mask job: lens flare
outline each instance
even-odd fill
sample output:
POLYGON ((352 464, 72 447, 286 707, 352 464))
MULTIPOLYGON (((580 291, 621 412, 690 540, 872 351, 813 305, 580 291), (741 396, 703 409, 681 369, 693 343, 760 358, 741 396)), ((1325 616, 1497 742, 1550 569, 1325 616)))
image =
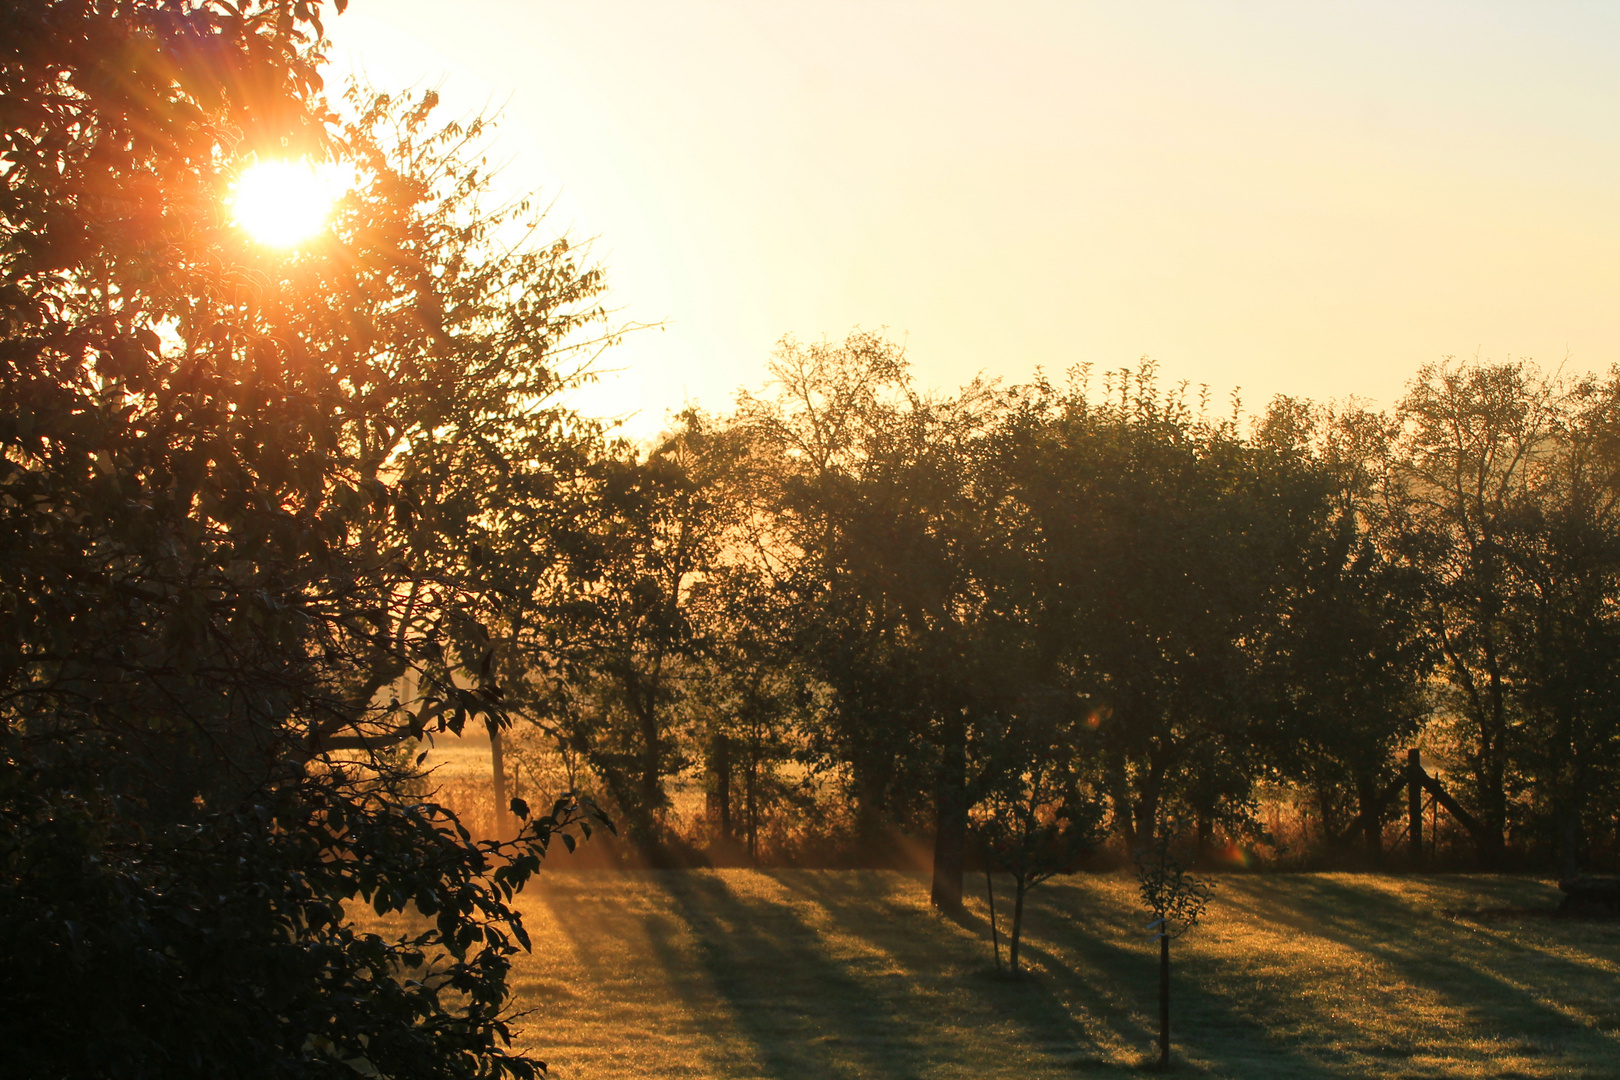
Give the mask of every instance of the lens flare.
POLYGON ((291 247, 312 238, 323 230, 338 192, 332 176, 304 161, 284 160, 265 160, 248 167, 236 178, 229 201, 234 222, 258 243, 277 248, 291 247))

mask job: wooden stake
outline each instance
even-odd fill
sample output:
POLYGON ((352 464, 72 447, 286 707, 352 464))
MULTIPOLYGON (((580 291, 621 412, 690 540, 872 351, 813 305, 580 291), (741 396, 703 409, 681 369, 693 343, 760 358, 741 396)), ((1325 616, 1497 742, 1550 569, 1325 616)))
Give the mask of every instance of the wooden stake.
POLYGON ((1160 1069, 1168 1069, 1170 1064, 1170 940, 1167 920, 1160 931, 1160 963, 1159 1010, 1160 1027, 1159 1042, 1160 1053, 1158 1065, 1160 1069))

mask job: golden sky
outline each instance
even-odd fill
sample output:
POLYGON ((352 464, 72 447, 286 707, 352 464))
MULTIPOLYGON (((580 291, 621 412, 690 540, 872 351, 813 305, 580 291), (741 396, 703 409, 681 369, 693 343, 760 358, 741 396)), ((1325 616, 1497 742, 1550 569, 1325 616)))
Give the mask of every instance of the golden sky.
POLYGON ((633 336, 608 362, 624 368, 589 400, 595 411, 638 411, 633 430, 650 430, 686 399, 724 409, 738 384, 758 384, 769 349, 783 335, 838 338, 857 325, 903 338, 922 384, 949 388, 981 372, 1013 381, 1083 363, 1113 369, 1150 355, 1168 378, 1210 384, 1220 400, 1235 386, 1252 410, 1276 393, 1394 402, 1417 365, 1446 356, 1527 357, 1569 370, 1606 369, 1620 357, 1620 5, 1345 3, 1084 4, 545 0, 358 0, 331 26, 341 64, 362 67, 375 83, 437 85, 457 112, 504 102, 505 181, 555 196, 553 222, 595 242, 623 318, 665 325, 633 336))

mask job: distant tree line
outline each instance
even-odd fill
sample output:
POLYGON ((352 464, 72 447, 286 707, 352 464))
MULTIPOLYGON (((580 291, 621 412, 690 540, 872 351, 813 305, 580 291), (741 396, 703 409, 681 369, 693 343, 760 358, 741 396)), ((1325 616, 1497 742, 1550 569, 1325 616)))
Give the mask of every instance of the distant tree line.
POLYGON ((954 902, 970 825, 989 829, 998 807, 1023 798, 1047 822, 1062 808, 1137 848, 1168 828, 1211 840, 1261 841, 1258 788, 1283 784, 1308 798, 1329 835, 1376 857, 1406 746, 1420 738, 1471 815, 1478 865, 1572 865, 1593 845, 1612 849, 1620 806, 1620 439, 1620 374, 1569 380, 1520 362, 1448 362, 1423 367, 1393 414, 1278 397, 1254 420, 1156 382, 1153 367, 1009 387, 976 382, 949 396, 919 393, 896 345, 858 332, 840 343, 782 343, 765 393, 743 394, 731 415, 684 414, 658 445, 619 457, 603 480, 600 577, 574 577, 528 664, 533 718, 579 758, 645 850, 664 850, 673 778, 704 778, 710 838, 759 858, 761 822, 792 823, 870 855, 896 827, 935 836, 936 899, 954 902))

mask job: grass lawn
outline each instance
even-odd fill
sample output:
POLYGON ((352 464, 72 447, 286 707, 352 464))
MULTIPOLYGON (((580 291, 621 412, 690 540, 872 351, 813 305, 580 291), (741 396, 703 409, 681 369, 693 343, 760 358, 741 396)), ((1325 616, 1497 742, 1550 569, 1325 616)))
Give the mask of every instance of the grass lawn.
MULTIPOLYGON (((631 1077, 782 1078, 1085 1077, 1139 1071, 1151 1054, 1156 1033, 1156 952, 1145 936, 1133 878, 1089 875, 1053 882, 1032 893, 1025 946, 1030 975, 1017 983, 995 977, 980 876, 968 878, 977 895, 962 924, 938 916, 928 907, 926 879, 907 873, 721 870, 547 875, 521 898, 536 949, 516 967, 518 1003, 536 1011, 524 1023, 524 1037, 560 1080, 631 1077)), ((1478 876, 1236 875, 1224 877, 1205 924, 1174 946, 1173 1012, 1180 1074, 1230 1077, 1620 1077, 1620 924, 1529 919, 1475 922, 1446 917, 1443 909, 1555 904, 1557 890, 1532 880, 1478 876)))

